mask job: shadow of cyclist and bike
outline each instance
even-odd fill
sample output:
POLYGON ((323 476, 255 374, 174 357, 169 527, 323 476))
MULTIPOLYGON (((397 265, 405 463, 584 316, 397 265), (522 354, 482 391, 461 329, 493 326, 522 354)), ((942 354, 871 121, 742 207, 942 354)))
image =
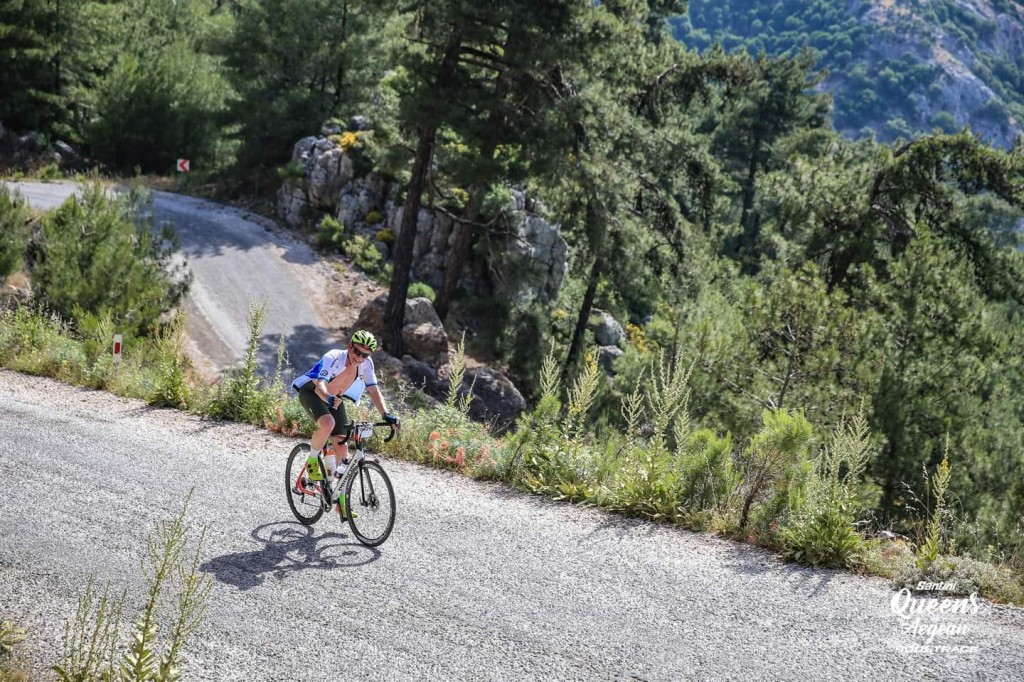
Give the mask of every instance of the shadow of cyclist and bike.
POLYGON ((348 542, 345 534, 338 532, 315 533, 313 528, 289 522, 276 522, 256 527, 250 535, 264 547, 253 551, 233 553, 214 558, 202 564, 199 570, 211 574, 219 581, 244 590, 261 585, 268 576, 282 581, 291 573, 314 570, 330 570, 367 565, 377 560, 381 554, 378 550, 364 546, 357 542, 348 542))

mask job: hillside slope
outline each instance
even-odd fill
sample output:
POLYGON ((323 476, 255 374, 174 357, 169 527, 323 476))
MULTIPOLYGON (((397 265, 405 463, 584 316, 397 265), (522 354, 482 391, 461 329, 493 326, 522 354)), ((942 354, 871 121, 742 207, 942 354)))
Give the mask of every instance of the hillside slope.
POLYGON ((873 133, 881 142, 940 130, 953 133, 967 125, 994 145, 1009 148, 1024 126, 1024 4, 1008 0, 852 0, 841 4, 824 0, 769 2, 761 0, 691 0, 688 15, 673 22, 674 35, 684 43, 702 50, 718 41, 729 51, 741 49, 773 55, 792 54, 806 48, 813 49, 830 75, 821 86, 835 98, 834 126, 848 137, 862 137, 873 133))

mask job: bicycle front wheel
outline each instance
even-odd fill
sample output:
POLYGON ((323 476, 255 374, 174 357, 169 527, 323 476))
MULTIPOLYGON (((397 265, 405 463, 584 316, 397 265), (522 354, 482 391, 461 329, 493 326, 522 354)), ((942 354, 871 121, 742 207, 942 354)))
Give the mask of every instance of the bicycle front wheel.
POLYGON ((354 535, 364 546, 375 547, 387 540, 393 528, 396 515, 396 502, 392 485, 384 470, 377 462, 364 461, 359 464, 358 475, 352 479, 345 502, 345 508, 339 510, 347 520, 354 535))
MULTIPOLYGON (((285 470, 285 482, 286 494, 290 508, 297 520, 304 525, 311 525, 320 519, 323 513, 319 483, 311 478, 311 472, 307 471, 306 466, 310 448, 308 444, 299 444, 291 452, 288 458, 285 470)), ((319 476, 314 478, 322 478, 323 472, 319 476)))

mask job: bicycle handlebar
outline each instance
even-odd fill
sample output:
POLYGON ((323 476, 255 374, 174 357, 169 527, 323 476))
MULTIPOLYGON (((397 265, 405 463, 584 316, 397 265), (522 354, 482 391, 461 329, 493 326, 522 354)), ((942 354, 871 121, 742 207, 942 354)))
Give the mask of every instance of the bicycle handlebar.
POLYGON ((368 426, 374 427, 374 428, 386 426, 390 427, 390 434, 384 440, 384 442, 389 442, 396 436, 399 424, 391 423, 386 421, 374 422, 364 421, 366 422, 352 422, 350 426, 346 429, 347 432, 343 441, 341 442, 347 442, 357 428, 368 426))

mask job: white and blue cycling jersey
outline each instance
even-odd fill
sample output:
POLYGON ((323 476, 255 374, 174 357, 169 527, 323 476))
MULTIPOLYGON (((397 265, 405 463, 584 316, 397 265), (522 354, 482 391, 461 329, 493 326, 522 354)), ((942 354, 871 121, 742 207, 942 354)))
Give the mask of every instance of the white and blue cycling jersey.
MULTIPOLYGON (((341 373, 346 364, 348 351, 340 349, 332 349, 325 354, 309 371, 296 378, 291 385, 297 391, 310 382, 319 379, 329 382, 341 373)), ((367 358, 358 366, 356 378, 350 386, 342 395, 354 402, 358 402, 367 388, 377 384, 372 358, 367 358)))

